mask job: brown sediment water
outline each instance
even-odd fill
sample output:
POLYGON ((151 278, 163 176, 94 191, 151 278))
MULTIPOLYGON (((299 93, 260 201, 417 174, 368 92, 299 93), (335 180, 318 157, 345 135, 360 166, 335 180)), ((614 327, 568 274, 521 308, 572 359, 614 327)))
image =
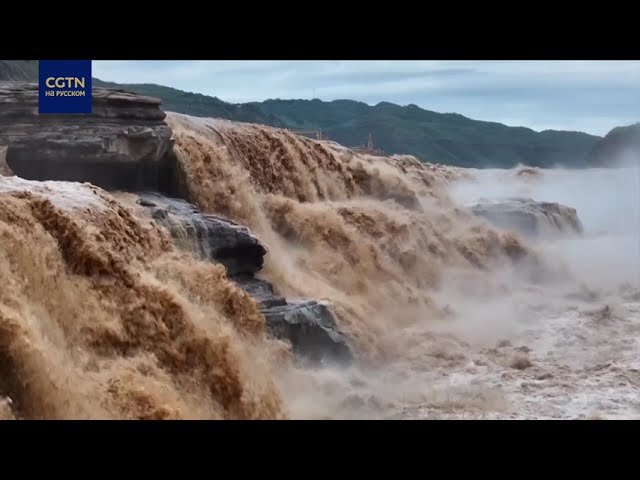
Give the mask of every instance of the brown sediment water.
POLYGON ((368 360, 383 359, 404 354, 405 345, 394 333, 416 319, 436 319, 444 315, 443 306, 435 302, 431 292, 439 283, 442 270, 448 266, 475 270, 523 259, 529 253, 518 238, 508 233, 495 231, 452 202, 446 192, 447 182, 465 175, 461 170, 421 163, 413 157, 378 157, 356 154, 333 144, 310 140, 280 129, 172 114, 167 119, 173 130, 179 160, 185 173, 191 198, 203 210, 224 214, 249 226, 267 247, 268 253, 264 275, 286 295, 312 297, 330 301, 339 318, 340 325, 357 344, 356 353, 368 360))
POLYGON ((610 196, 582 207, 579 196, 563 198, 574 187, 564 172, 536 170, 535 183, 513 171, 479 172, 423 163, 410 156, 382 157, 356 153, 331 142, 316 141, 270 127, 170 114, 166 118, 174 133, 175 149, 190 200, 205 212, 223 215, 248 226, 268 250, 262 275, 287 297, 309 297, 329 302, 341 330, 351 339, 356 361, 351 367, 304 368, 292 362, 288 346, 266 335, 265 321, 253 299, 227 279, 223 266, 200 261, 174 246, 167 232, 141 214, 131 194, 110 194, 86 184, 58 182, 29 182, 16 177, 0 177, 0 402, 0 418, 116 418, 139 419, 208 418, 507 418, 632 416, 637 372, 635 339, 640 313, 629 253, 593 227, 612 217, 610 196), (586 226, 584 239, 563 239, 552 244, 534 244, 513 232, 494 228, 465 208, 487 194, 524 195, 576 207, 586 226), (595 251, 609 245, 609 257, 585 253, 595 251), (572 188, 546 189, 555 184, 572 188))
POLYGON ((13 177, 0 179, 0 270, 3 281, 0 299, 0 392, 3 416, 52 419, 89 418, 166 419, 177 418, 280 418, 285 416, 281 398, 270 378, 263 320, 253 300, 227 280, 222 266, 193 261, 190 257, 176 252, 164 232, 150 223, 141 221, 106 193, 90 186, 60 182, 29 182, 13 177))

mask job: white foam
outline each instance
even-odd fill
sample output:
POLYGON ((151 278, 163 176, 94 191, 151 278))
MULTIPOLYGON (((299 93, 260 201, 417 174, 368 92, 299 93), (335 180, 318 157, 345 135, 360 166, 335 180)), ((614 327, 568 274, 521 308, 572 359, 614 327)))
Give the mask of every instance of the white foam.
POLYGON ((97 188, 89 184, 85 184, 73 182, 55 181, 36 181, 26 180, 17 176, 7 177, 0 176, 0 193, 23 192, 30 192, 44 197, 48 199, 59 208, 68 210, 75 209, 103 209, 108 207, 103 199, 99 196, 97 188))

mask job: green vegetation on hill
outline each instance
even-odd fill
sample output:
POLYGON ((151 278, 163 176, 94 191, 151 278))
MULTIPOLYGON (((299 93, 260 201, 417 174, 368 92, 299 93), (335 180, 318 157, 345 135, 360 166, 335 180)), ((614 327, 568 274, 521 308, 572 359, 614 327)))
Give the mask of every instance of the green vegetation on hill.
POLYGON ((587 157, 587 163, 590 165, 605 166, 611 166, 622 163, 633 162, 637 162, 640 157, 640 122, 631 125, 618 127, 614 128, 603 138, 595 144, 587 157))
POLYGON ((252 104, 234 104, 225 102, 217 98, 196 93, 192 93, 154 84, 121 84, 92 79, 93 86, 124 89, 148 96, 156 97, 162 99, 162 106, 164 110, 196 116, 221 118, 244 122, 264 124, 280 127, 286 126, 278 118, 265 113, 258 107, 252 104))
MULTIPOLYGON (((93 85, 127 90, 161 99, 165 110, 197 116, 212 117, 289 128, 293 130, 322 130, 323 136, 349 147, 366 145, 371 133, 375 148, 390 154, 398 153, 411 154, 425 161, 468 167, 509 167, 519 164, 544 167, 559 165, 578 167, 587 165, 588 156, 601 137, 580 132, 548 131, 538 132, 522 127, 511 127, 498 123, 474 120, 455 113, 439 113, 423 109, 415 105, 401 106, 386 102, 371 106, 364 103, 348 100, 325 102, 318 100, 271 100, 241 104, 227 103, 217 98, 154 84, 120 84, 93 79, 93 85)), ((0 80, 37 80, 37 61, 0 61, 0 80)))
POLYGON ((428 161, 468 167, 511 166, 519 163, 536 166, 551 166, 557 164, 576 166, 582 164, 587 153, 599 138, 579 132, 544 131, 538 132, 522 127, 511 127, 497 123, 473 120, 458 114, 432 112, 413 105, 401 106, 385 102, 372 106, 359 102, 344 100, 325 102, 318 100, 268 100, 258 104, 265 112, 279 117, 291 128, 319 129, 331 139, 348 146, 354 146, 366 144, 370 132, 375 146, 389 153, 408 153, 428 161))
POLYGON ((372 106, 359 102, 347 100, 328 102, 317 100, 271 100, 241 104, 231 104, 216 98, 151 84, 116 84, 95 80, 94 85, 127 89, 142 94, 162 98, 164 110, 199 116, 207 116, 301 130, 322 130, 323 135, 341 144, 352 147, 366 145, 371 132, 375 148, 391 153, 411 154, 425 161, 468 167, 508 167, 520 164, 544 167, 557 165, 580 166, 599 137, 579 132, 546 131, 538 132, 522 127, 511 127, 497 123, 473 120, 458 114, 432 112, 413 105, 405 107, 385 102, 372 106))
POLYGON ((411 154, 425 161, 468 167, 508 167, 520 164, 544 167, 557 165, 580 166, 599 137, 579 132, 546 131, 538 132, 522 127, 511 127, 497 123, 478 121, 453 113, 444 114, 425 110, 415 105, 401 106, 385 102, 372 106, 359 102, 347 100, 328 102, 317 100, 271 100, 241 104, 231 104, 216 98, 151 84, 116 84, 95 80, 94 85, 127 89, 142 94, 162 98, 164 110, 199 116, 207 116, 301 130, 322 130, 323 135, 343 145, 354 147, 366 145, 371 132, 375 148, 391 153, 411 154))

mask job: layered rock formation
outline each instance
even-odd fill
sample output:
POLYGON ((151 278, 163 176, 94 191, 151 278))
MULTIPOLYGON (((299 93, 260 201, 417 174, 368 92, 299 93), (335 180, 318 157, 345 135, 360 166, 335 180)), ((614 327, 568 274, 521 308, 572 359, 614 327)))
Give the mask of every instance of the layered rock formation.
POLYGON ((229 220, 215 215, 202 213, 193 205, 181 199, 169 198, 154 192, 144 192, 139 194, 138 204, 149 209, 153 218, 161 224, 167 227, 178 246, 192 252, 202 260, 214 260, 224 265, 230 276, 242 274, 252 274, 260 270, 263 265, 263 260, 266 250, 250 232, 247 228, 229 220))
POLYGON ((37 60, 0 60, 0 81, 37 81, 38 75, 39 65, 37 60))
POLYGON ((517 231, 528 237, 544 237, 571 234, 579 234, 583 233, 583 227, 577 213, 576 209, 556 203, 544 202, 537 202, 531 199, 513 198, 500 201, 479 203, 471 208, 473 213, 486 219, 494 225, 500 228, 517 231))
POLYGON ((160 100, 141 96, 126 91, 93 88, 93 113, 89 115, 38 115, 38 88, 36 83, 0 82, 0 147, 7 147, 6 162, 13 172, 22 178, 34 180, 61 180, 89 182, 106 189, 155 189, 162 188, 161 178, 166 178, 166 164, 167 154, 171 149, 171 130, 163 121, 166 115, 160 108, 160 100))
POLYGON ((196 207, 181 199, 168 198, 153 192, 138 193, 138 204, 147 209, 152 218, 169 230, 177 245, 186 250, 193 252, 203 260, 217 261, 225 266, 230 278, 257 300, 265 317, 271 335, 289 340, 299 357, 316 362, 325 360, 342 362, 350 360, 351 354, 346 337, 338 331, 334 317, 327 305, 311 299, 300 299, 288 300, 277 294, 270 283, 254 276, 262 267, 266 250, 248 229, 222 217, 202 213, 196 207))
POLYGON ((203 260, 216 261, 224 265, 230 278, 256 298, 262 310, 272 334, 291 341, 294 352, 318 362, 324 359, 344 360, 352 357, 346 339, 337 329, 334 317, 326 305, 311 299, 286 300, 275 293, 272 285, 253 276, 262 268, 266 249, 247 228, 219 216, 202 213, 194 206, 183 200, 166 197, 156 191, 181 196, 179 164, 174 158, 171 129, 164 121, 166 114, 160 108, 160 100, 121 90, 93 88, 93 113, 89 115, 38 115, 38 85, 20 82, 0 82, 0 159, 5 158, 6 164, 0 163, 0 175, 14 174, 28 180, 60 180, 91 183, 107 190, 141 191, 138 202, 155 221, 168 228, 177 245, 203 260))
POLYGON ((344 363, 350 361, 352 357, 347 338, 338 330, 335 319, 327 304, 311 299, 286 299, 275 293, 273 285, 267 281, 250 276, 233 276, 234 281, 257 300, 266 319, 268 328, 272 335, 289 340, 292 344, 294 353, 299 356, 314 362, 320 362, 325 359, 344 363))

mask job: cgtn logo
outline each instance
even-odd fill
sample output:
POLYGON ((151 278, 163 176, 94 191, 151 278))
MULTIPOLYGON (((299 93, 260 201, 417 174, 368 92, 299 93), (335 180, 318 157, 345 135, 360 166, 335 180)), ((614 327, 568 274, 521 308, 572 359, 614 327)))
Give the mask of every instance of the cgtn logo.
POLYGON ((39 65, 39 114, 84 114, 92 112, 91 61, 81 60, 40 60, 39 65))
POLYGON ((85 78, 71 77, 48 77, 45 81, 46 86, 51 89, 44 92, 46 96, 85 96, 86 92, 84 91, 85 85, 85 78), (62 90, 65 89, 77 88, 76 89, 80 88, 84 90, 62 90), (60 90, 53 90, 54 88, 58 88, 60 90))

